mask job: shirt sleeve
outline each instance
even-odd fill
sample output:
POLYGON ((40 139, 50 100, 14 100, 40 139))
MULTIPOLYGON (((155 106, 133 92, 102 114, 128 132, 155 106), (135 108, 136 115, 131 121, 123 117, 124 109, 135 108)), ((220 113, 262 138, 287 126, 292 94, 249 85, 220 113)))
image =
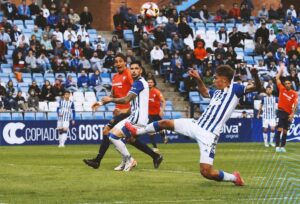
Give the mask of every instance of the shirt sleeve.
POLYGON ((212 98, 216 90, 212 89, 209 89, 209 94, 210 98, 212 98))
POLYGON ((138 95, 143 89, 144 91, 144 87, 142 82, 138 80, 134 82, 130 91, 128 92, 130 93, 134 93, 132 94, 138 95))
POLYGON ((261 101, 261 104, 264 105, 264 98, 266 97, 263 97, 261 101))
POLYGON ((243 85, 238 84, 234 84, 233 86, 233 90, 237 97, 240 98, 245 94, 246 87, 243 85))

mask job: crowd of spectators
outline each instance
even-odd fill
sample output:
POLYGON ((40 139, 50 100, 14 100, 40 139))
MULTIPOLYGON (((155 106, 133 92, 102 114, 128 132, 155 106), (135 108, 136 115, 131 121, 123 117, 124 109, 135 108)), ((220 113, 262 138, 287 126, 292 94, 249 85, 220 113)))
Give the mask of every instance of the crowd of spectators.
POLYGON ((0 109, 25 111, 30 110, 38 110, 38 101, 54 101, 63 94, 64 90, 77 91, 107 91, 110 85, 104 86, 101 75, 103 73, 113 72, 114 55, 123 50, 116 36, 113 37, 111 42, 107 45, 106 41, 101 35, 97 35, 96 30, 92 29, 93 15, 89 12, 88 7, 84 7, 82 12, 79 14, 65 2, 61 3, 53 2, 48 5, 44 3, 40 8, 36 0, 32 0, 28 6, 26 0, 21 1, 20 5, 16 5, 9 0, 0 6, 4 15, 0 24, 0 64, 12 64, 12 72, 16 81, 22 83, 24 73, 60 73, 53 84, 47 80, 43 83, 32 82, 28 89, 28 93, 22 92, 11 79, 6 84, 1 82, 0 93, 0 109), (26 24, 27 20, 34 20, 34 26, 30 27, 26 24), (9 55, 9 47, 13 47, 13 51, 9 55), (90 28, 94 31, 92 34, 97 36, 91 37, 90 28), (21 20, 23 24, 15 24, 21 20), (24 32, 29 28, 29 34, 24 32))
MULTIPOLYGON (((234 3, 232 8, 226 8, 222 3, 214 13, 205 5, 198 9, 194 6, 186 11, 178 13, 174 4, 161 7, 158 18, 145 19, 140 15, 132 15, 132 9, 123 5, 114 16, 114 21, 116 32, 122 33, 123 30, 131 29, 134 34, 135 41, 133 45, 138 47, 144 60, 152 64, 153 70, 156 75, 162 75, 166 82, 175 83, 178 91, 187 92, 196 90, 196 83, 187 74, 188 69, 197 69, 202 76, 206 85, 211 87, 213 83, 213 77, 216 67, 221 64, 227 64, 235 69, 235 81, 244 84, 252 83, 250 71, 253 67, 257 68, 264 87, 269 86, 274 87, 274 94, 278 93, 273 81, 277 71, 279 62, 284 62, 287 68, 283 76, 291 78, 295 90, 299 91, 300 51, 300 11, 296 11, 292 4, 288 9, 284 9, 281 3, 277 9, 271 5, 268 9, 264 3, 254 17, 254 5, 251 0, 245 0, 240 4, 234 3)), ((253 107, 253 100, 259 96, 255 93, 246 95, 241 103, 245 107, 253 107)))

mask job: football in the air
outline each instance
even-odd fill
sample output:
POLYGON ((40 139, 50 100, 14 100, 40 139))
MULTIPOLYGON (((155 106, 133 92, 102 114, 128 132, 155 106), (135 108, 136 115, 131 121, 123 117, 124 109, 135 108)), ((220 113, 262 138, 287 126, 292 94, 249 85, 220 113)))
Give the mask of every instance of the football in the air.
POLYGON ((152 2, 147 2, 143 4, 140 10, 142 16, 144 16, 146 18, 155 18, 157 17, 159 13, 159 9, 157 5, 158 4, 156 4, 152 2))

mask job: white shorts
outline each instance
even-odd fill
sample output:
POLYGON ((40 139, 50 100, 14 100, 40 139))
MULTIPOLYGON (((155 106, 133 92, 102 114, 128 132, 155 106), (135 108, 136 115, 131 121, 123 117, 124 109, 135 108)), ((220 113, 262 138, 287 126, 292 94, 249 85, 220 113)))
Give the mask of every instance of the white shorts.
POLYGON ((58 120, 57 123, 57 129, 67 129, 68 130, 69 129, 70 121, 66 121, 58 120))
POLYGON ((214 158, 216 149, 216 145, 219 137, 212 133, 204 129, 197 125, 196 121, 193 119, 175 119, 174 122, 174 131, 178 133, 189 137, 197 141, 200 151, 200 163, 208 164, 213 165, 214 158))
POLYGON ((276 119, 275 118, 273 119, 263 119, 263 128, 268 128, 270 126, 271 127, 275 127, 276 125, 276 119))

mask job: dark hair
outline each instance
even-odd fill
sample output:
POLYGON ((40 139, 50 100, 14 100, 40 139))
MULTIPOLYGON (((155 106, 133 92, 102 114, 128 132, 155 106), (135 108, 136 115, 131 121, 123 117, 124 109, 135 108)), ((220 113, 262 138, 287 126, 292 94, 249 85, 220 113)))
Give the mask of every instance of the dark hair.
POLYGON ((216 73, 218 76, 222 76, 227 78, 230 83, 234 75, 234 71, 230 66, 226 65, 222 65, 218 67, 217 66, 216 73))
POLYGON ((282 81, 284 82, 288 81, 292 82, 291 77, 283 77, 282 81))
MULTIPOLYGON (((138 64, 140 68, 141 67, 142 69, 142 66, 141 61, 137 60, 135 60, 131 62, 130 65, 130 66, 134 64, 138 64)), ((143 71, 144 71, 144 70, 143 69, 143 71)))
POLYGON ((122 58, 126 63, 127 60, 125 55, 121 53, 119 53, 115 55, 115 60, 117 57, 122 58))
POLYGON ((149 77, 151 78, 147 78, 147 81, 152 80, 154 84, 154 87, 156 87, 157 83, 154 77, 149 77))
POLYGON ((69 95, 70 93, 71 92, 67 90, 63 92, 65 93, 64 94, 68 93, 69 95))

